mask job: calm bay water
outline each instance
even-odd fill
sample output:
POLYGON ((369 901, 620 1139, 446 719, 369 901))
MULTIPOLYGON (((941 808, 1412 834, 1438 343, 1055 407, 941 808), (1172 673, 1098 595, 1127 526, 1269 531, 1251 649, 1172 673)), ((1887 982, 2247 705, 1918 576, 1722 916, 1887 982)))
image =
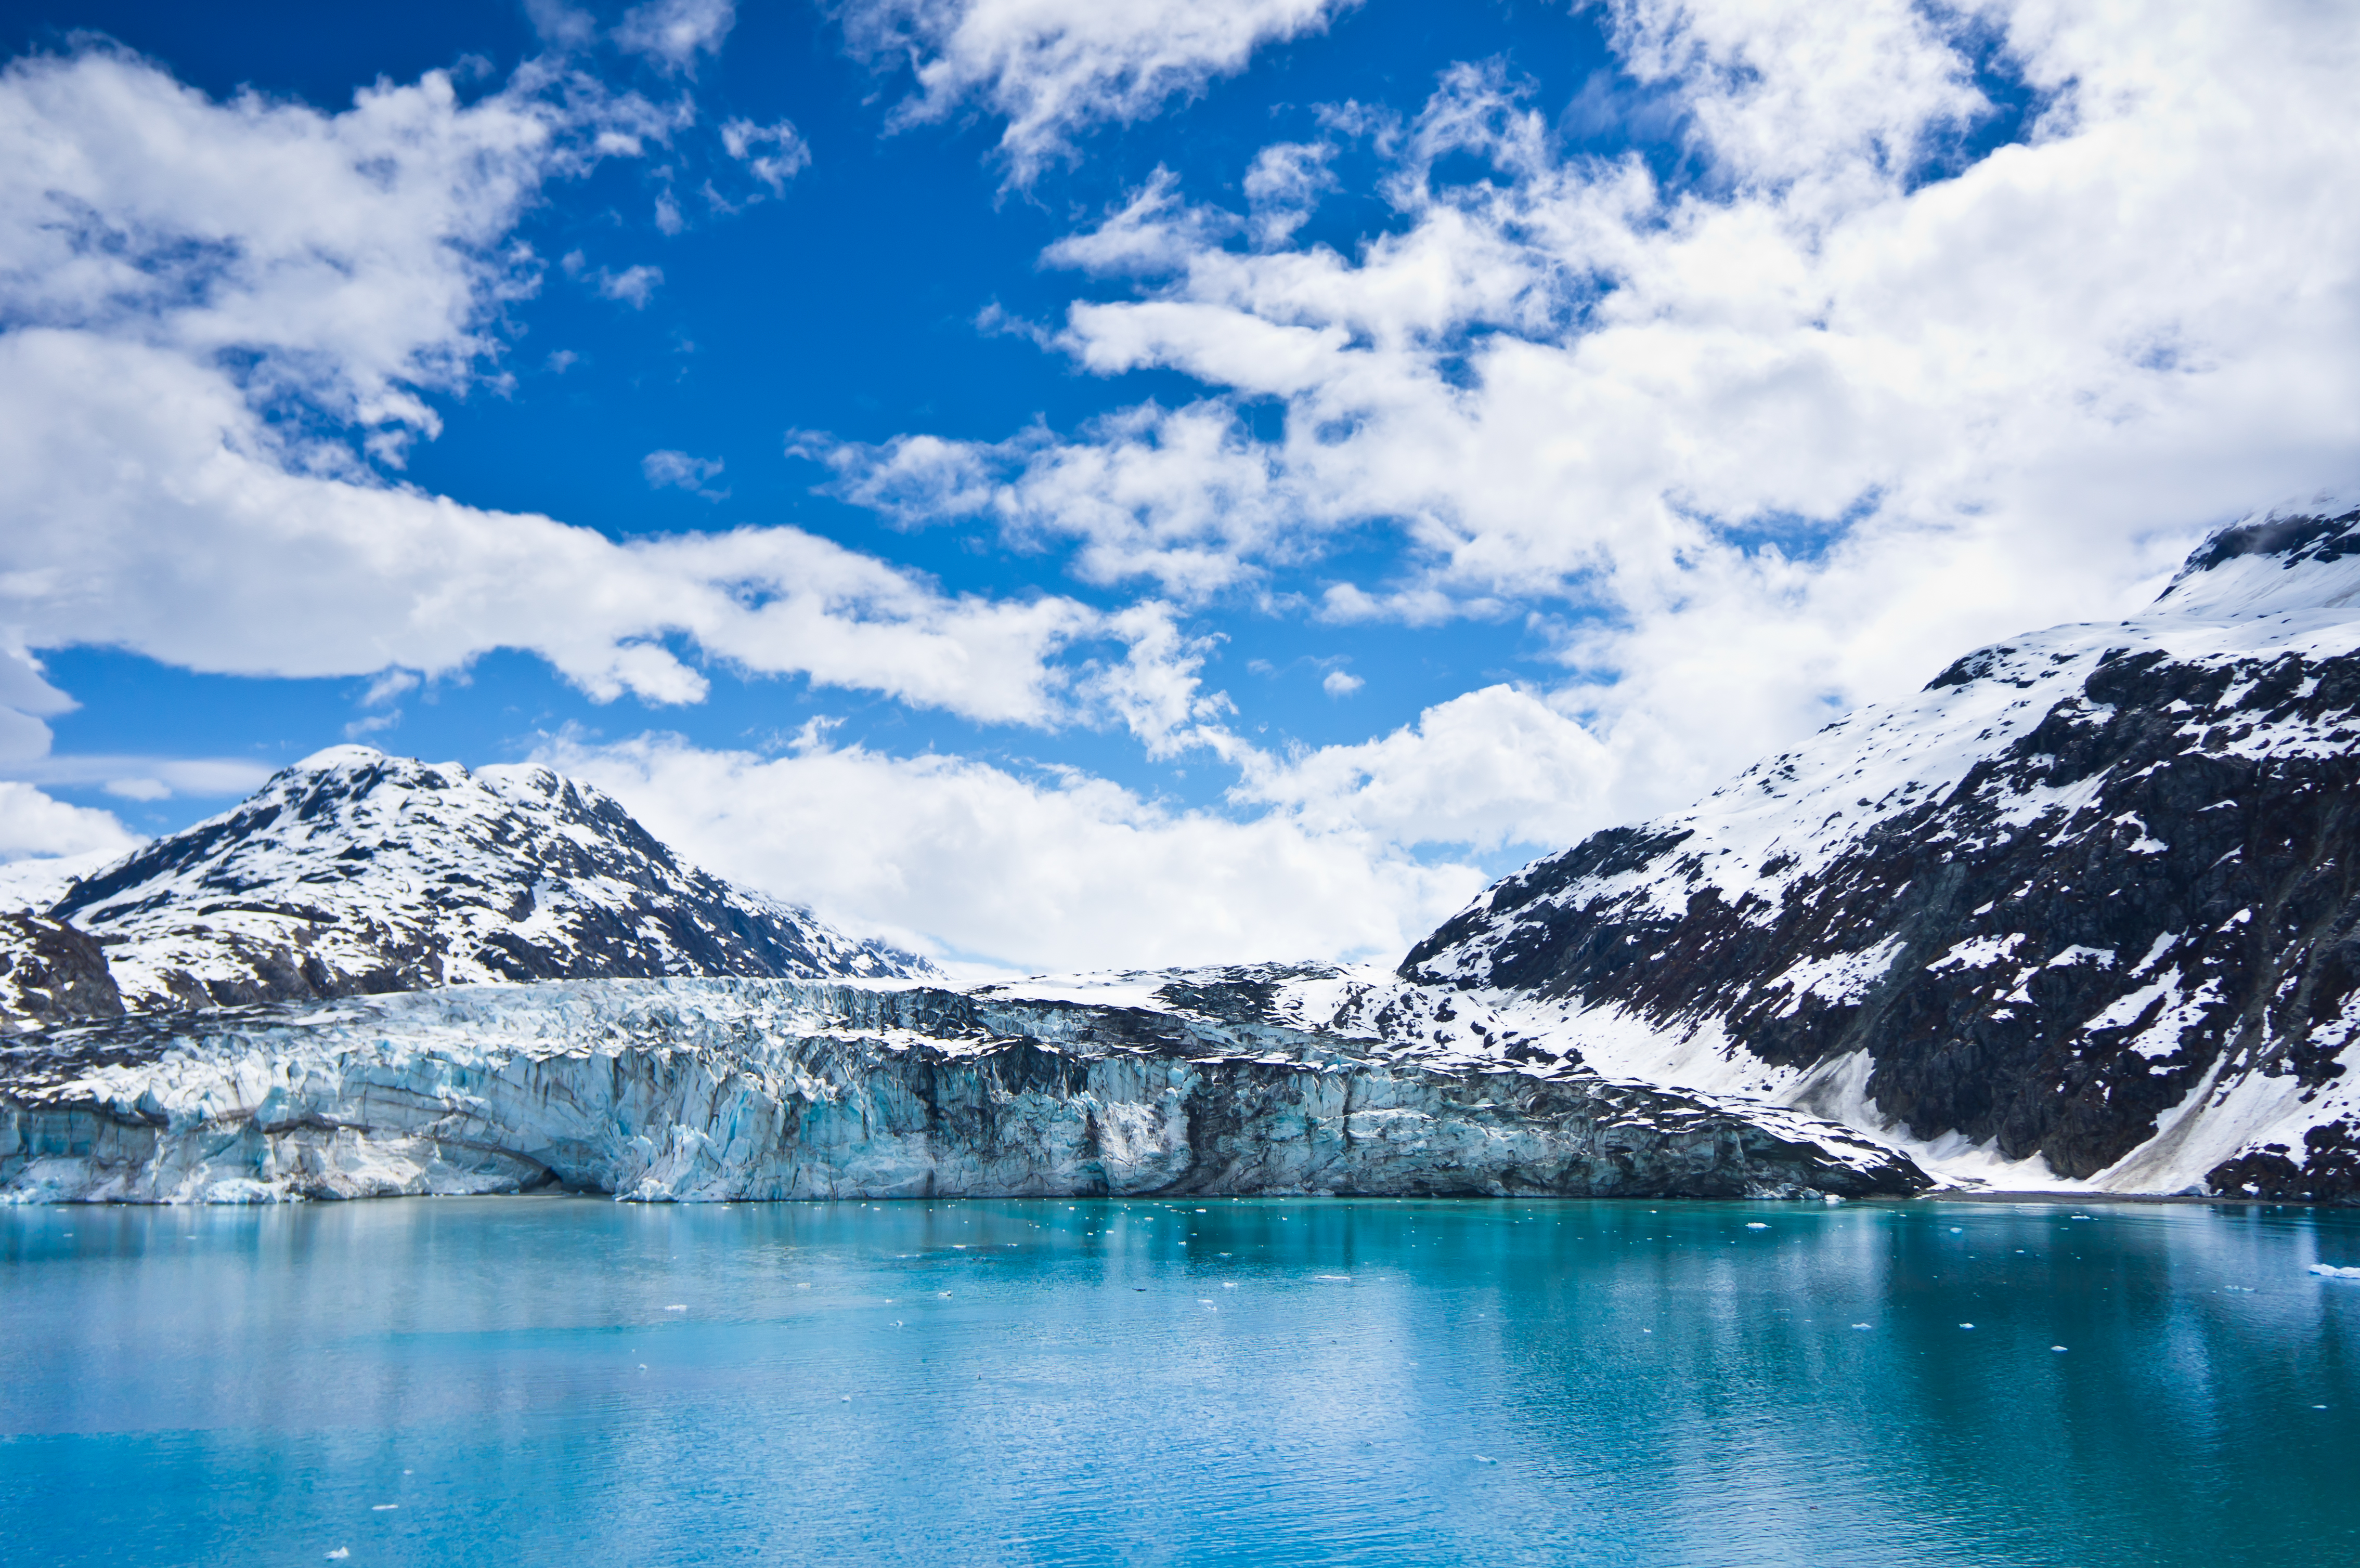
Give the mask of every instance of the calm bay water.
POLYGON ((207 1211, 16 1209, 0 1218, 0 1556, 11 1564, 287 1563, 599 1564, 698 1562, 1767 1564, 2350 1564, 2360 1553, 2360 1282, 2310 1275, 2310 1263, 2360 1264, 2360 1215, 2234 1207, 1356 1201, 978 1202, 642 1207, 584 1199, 508 1197, 207 1211))

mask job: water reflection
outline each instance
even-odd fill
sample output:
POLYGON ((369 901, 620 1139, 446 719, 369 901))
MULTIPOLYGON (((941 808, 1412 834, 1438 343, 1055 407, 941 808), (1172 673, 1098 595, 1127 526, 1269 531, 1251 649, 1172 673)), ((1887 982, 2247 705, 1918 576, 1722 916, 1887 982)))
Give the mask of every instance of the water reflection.
POLYGON ((2252 1208, 1286 1201, 977 1202, 650 1207, 536 1197, 321 1205, 267 1211, 16 1210, 1 1218, 1 1523, 13 1562, 296 1560, 602 1563, 751 1558, 930 1563, 1263 1562, 1700 1563, 2344 1563, 2358 1545, 2342 1501, 2359 1447, 2353 1283, 2308 1275, 2310 1262, 2360 1262, 2355 1216, 2252 1208))

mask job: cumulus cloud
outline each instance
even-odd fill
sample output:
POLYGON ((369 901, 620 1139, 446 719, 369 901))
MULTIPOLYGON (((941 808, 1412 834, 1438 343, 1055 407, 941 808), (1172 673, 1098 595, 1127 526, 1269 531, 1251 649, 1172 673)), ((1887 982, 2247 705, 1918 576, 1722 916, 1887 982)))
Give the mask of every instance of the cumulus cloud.
MULTIPOLYGON (((0 780, 0 862, 16 862, 35 857, 76 857, 94 862, 126 854, 142 841, 126 830, 112 813, 56 800, 30 783, 0 780)), ((0 908, 17 906, 0 897, 0 908)))
POLYGON ((1612 758, 1582 726, 1530 693, 1497 685, 1437 705, 1394 733, 1365 743, 1268 755, 1223 735, 1206 740, 1240 769, 1226 811, 1179 809, 1069 768, 1028 776, 967 758, 907 757, 831 744, 816 723, 782 756, 710 750, 660 734, 606 746, 561 735, 538 758, 616 793, 652 831, 702 862, 782 896, 811 900, 832 919, 936 951, 1040 969, 1271 959, 1393 959, 1489 880, 1469 855, 1522 844, 1557 844, 1581 831, 1612 758))
POLYGON ((1307 832, 1320 835, 1365 834, 1398 850, 1423 844, 1461 845, 1486 852, 1513 844, 1556 844, 1568 842, 1594 825, 1595 803, 1617 767, 1607 748, 1582 725, 1529 692, 1497 684, 1426 709, 1415 723, 1366 743, 1327 746, 1281 758, 1257 753, 1240 757, 1242 778, 1229 797, 1239 803, 1272 807, 1307 832))
POLYGON ((1076 772, 1030 779, 970 759, 934 756, 900 758, 856 746, 831 746, 814 733, 788 756, 705 750, 664 735, 599 746, 563 738, 543 748, 538 759, 613 792, 653 832, 694 858, 757 887, 811 903, 831 920, 955 954, 1036 969, 1244 961, 1283 957, 1392 957, 1480 889, 1486 877, 1467 863, 1425 864, 1371 833, 1312 826, 1279 811, 1240 822, 1217 812, 1176 809, 1076 772))
MULTIPOLYGON (((585 168, 611 140, 669 124, 652 109, 529 70, 502 92, 464 104, 442 76, 366 90, 340 115, 249 96, 216 103, 132 57, 92 49, 14 62, 0 78, 0 649, 106 643, 197 670, 263 675, 448 674, 496 647, 533 650, 595 698, 693 702, 708 688, 697 661, 866 690, 990 723, 1154 724, 1195 710, 1197 656, 1157 604, 1109 613, 1057 595, 997 600, 947 594, 927 579, 790 527, 617 541, 541 516, 485 511, 387 481, 345 442, 356 427, 379 458, 437 424, 425 395, 494 372, 499 303, 534 284, 536 262, 509 235, 541 182, 585 168)), ((45 752, 39 711, 3 693, 6 744, 45 752)))
POLYGON ((896 113, 903 124, 940 120, 974 106, 1006 121, 998 147, 1012 181, 1028 185, 1050 164, 1076 157, 1076 138, 1098 125, 1136 123, 1244 68, 1256 49, 1321 29, 1352 0, 1134 0, 1117 5, 1099 0, 847 0, 839 12, 851 49, 874 63, 908 63, 918 89, 896 113))
POLYGON ((1963 648, 2028 626, 2131 609, 2202 529, 2266 498, 2349 477, 2360 450, 2360 103, 2349 93, 2360 33, 2314 5, 1926 5, 1622 0, 1602 13, 1633 90, 1685 130, 1691 158, 1665 180, 1636 154, 1601 158, 1563 143, 1530 89, 1496 63, 1455 66, 1415 115, 1353 108, 1326 116, 1332 136, 1369 137, 1398 221, 1349 256, 1289 237, 1328 163, 1288 143, 1255 159, 1243 215, 1189 200, 1167 174, 1043 258, 1134 291, 1076 301, 1056 343, 1087 371, 1177 370, 1207 387, 1200 402, 1119 411, 1067 433, 1035 428, 994 443, 903 439, 827 450, 834 492, 912 525, 984 517, 1012 540, 1068 545, 1077 576, 1193 598, 1306 586, 1335 620, 1523 616, 1566 671, 1550 704, 1605 741, 1612 766, 1590 774, 1592 826, 1673 804, 1856 702, 1907 690, 1963 648), (2007 145, 1971 159, 1969 136, 1998 124, 1982 82, 2005 80, 2029 105, 2007 145), (1389 536, 1393 571, 1322 575, 1325 551, 1389 536), (1284 431, 1266 440, 1242 416, 1247 403, 1277 404, 1284 431))

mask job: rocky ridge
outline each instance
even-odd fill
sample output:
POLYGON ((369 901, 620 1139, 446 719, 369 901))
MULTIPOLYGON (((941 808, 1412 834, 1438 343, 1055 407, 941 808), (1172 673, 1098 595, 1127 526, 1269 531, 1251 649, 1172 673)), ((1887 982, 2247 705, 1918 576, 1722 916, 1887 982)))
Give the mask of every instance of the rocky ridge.
POLYGON ((1544 1051, 1617 1076, 1762 1098, 1816 1111, 2013 1184, 2204 1191, 2297 1199, 2360 1199, 2360 511, 2324 506, 2254 517, 2207 540, 2150 612, 2127 622, 2060 626, 1967 655, 1911 700, 1859 710, 1794 751, 1763 762, 1689 811, 1601 833, 1504 879, 1412 951, 1400 971, 1410 982, 1448 987, 1544 1051))

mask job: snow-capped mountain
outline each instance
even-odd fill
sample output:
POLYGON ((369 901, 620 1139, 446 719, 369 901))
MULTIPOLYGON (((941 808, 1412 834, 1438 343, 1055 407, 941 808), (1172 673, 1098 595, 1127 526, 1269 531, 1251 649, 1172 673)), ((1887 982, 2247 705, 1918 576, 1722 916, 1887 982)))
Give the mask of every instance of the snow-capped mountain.
POLYGON ((540 767, 430 765, 359 746, 334 746, 279 773, 236 809, 152 844, 74 885, 45 913, 97 939, 125 1005, 139 1011, 410 990, 475 982, 675 975, 881 978, 931 974, 923 959, 836 932, 807 913, 733 886, 678 858, 608 796, 540 767))
POLYGON ((1679 814, 1601 833, 1504 879, 1411 952, 1403 977, 1453 988, 1506 1029, 1618 1077, 1766 1097, 1896 1138, 1958 1170, 1979 1156, 2002 1184, 2213 1190, 2268 1196, 2360 1198, 2360 514, 2346 503, 2254 517, 2208 539, 2150 611, 2127 622, 2059 626, 1967 655, 1910 700, 1860 710, 1679 814))

